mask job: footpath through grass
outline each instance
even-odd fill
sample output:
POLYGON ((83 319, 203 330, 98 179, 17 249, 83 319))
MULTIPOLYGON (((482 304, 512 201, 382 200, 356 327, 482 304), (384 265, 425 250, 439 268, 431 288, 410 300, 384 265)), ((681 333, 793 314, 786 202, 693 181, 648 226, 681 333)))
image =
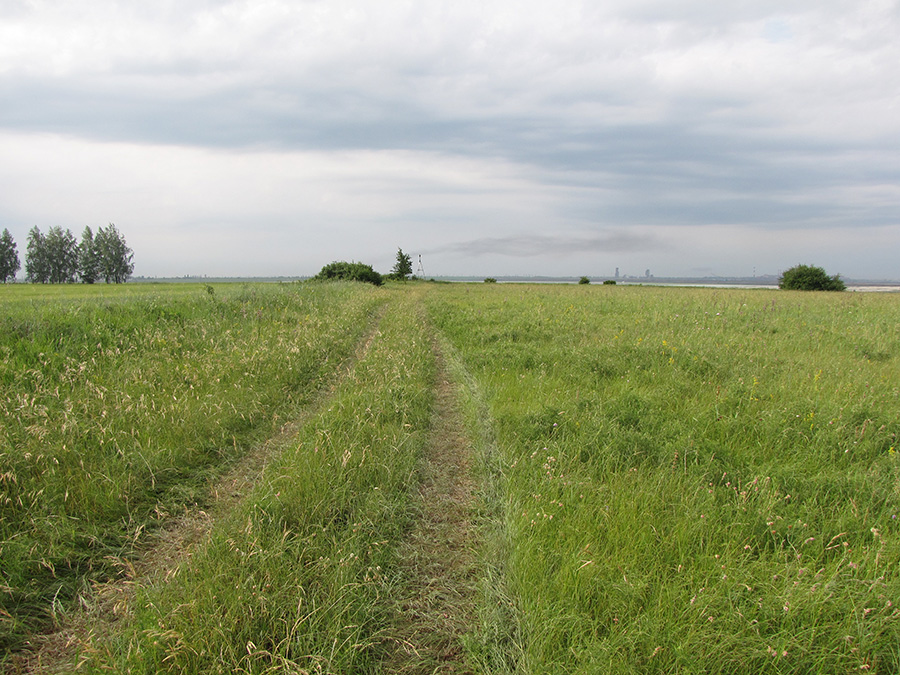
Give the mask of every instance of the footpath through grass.
MULTIPOLYGON (((116 630, 83 638, 77 662, 83 672, 268 673, 378 673, 438 666, 489 673, 827 673, 900 671, 900 302, 897 296, 641 287, 395 284, 383 289, 341 284, 129 290, 118 296, 105 289, 36 297, 35 290, 2 289, 0 484, 0 623, 4 649, 21 644, 28 632, 46 626, 95 580, 113 577, 151 528, 204 497, 214 477, 262 438, 279 438, 256 483, 213 522, 207 539, 168 574, 149 575, 129 597, 116 630), (430 511, 415 498, 439 441, 470 446, 473 485, 455 485, 476 501, 457 522, 471 537, 445 536, 460 549, 478 541, 476 604, 449 633, 465 647, 452 660, 397 658, 428 625, 397 614, 397 604, 440 621, 440 604, 417 604, 443 537, 420 521, 430 511), (441 346, 453 395, 436 406, 434 338, 441 346), (379 328, 358 361, 347 360, 377 319, 379 328), (303 424, 281 430, 304 409, 303 424)), ((464 563, 461 583, 472 586, 471 562, 464 563)))
POLYGON ((254 440, 270 435, 292 411, 309 399, 342 359, 348 357, 383 294, 355 285, 275 285, 43 287, 20 285, 0 288, 0 614, 0 654, 19 648, 30 632, 47 629, 76 596, 89 594, 90 581, 115 577, 149 530, 186 506, 204 498, 209 479, 246 451, 254 440))
POLYGON ((211 673, 317 672, 344 673, 374 672, 394 647, 390 598, 398 583, 395 564, 397 544, 411 522, 410 489, 414 485, 417 462, 427 435, 432 404, 433 354, 411 299, 394 297, 367 352, 339 384, 321 413, 307 422, 269 465, 245 500, 212 529, 210 539, 173 574, 141 589, 119 639, 84 646, 81 666, 84 671, 211 673))
POLYGON ((492 546, 502 557, 492 565, 496 603, 484 605, 481 635, 473 643, 487 670, 532 673, 696 672, 847 673, 900 671, 900 455, 900 305, 896 296, 639 288, 468 285, 443 288, 429 297, 432 320, 450 338, 484 398, 499 458, 502 510, 492 546))

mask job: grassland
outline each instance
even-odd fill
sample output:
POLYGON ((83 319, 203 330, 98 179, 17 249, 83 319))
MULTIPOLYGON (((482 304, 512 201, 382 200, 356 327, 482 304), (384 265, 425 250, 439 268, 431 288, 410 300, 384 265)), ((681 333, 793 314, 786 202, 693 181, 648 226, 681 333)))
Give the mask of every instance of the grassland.
POLYGON ((455 288, 429 298, 433 321, 455 345, 485 402, 500 467, 502 528, 493 530, 501 560, 492 562, 497 598, 508 598, 513 629, 486 629, 480 647, 486 672, 498 665, 519 672, 848 672, 855 669, 896 673, 900 665, 898 544, 900 395, 900 308, 895 297, 639 288, 470 286, 455 288))
POLYGON ((46 626, 54 612, 88 590, 89 580, 109 577, 153 526, 204 496, 209 478, 245 452, 254 439, 267 435, 326 380, 341 359, 348 356, 380 299, 351 287, 313 289, 296 286, 219 286, 210 293, 197 286, 92 288, 18 286, 0 289, 3 311, 0 320, 0 417, 4 421, 0 438, 0 545, 2 552, 0 607, 0 652, 17 647, 28 633, 46 626))
POLYGON ((895 296, 635 287, 504 285, 218 285, 0 289, 0 337, 3 428, 0 437, 0 648, 20 650, 29 636, 67 622, 103 582, 128 584, 116 624, 80 635, 75 659, 86 672, 389 672, 404 636, 395 599, 411 595, 404 566, 423 511, 415 497, 431 437, 452 435, 436 417, 439 380, 450 379, 462 414, 461 433, 472 449, 473 526, 479 594, 464 644, 466 658, 444 666, 447 672, 587 673, 606 672, 897 672, 900 668, 900 457, 900 306, 895 296), (209 505, 217 478, 261 445, 268 454, 252 485, 216 516, 204 539, 159 574, 128 572, 173 516, 209 505), (439 352, 447 367, 436 380, 439 352))

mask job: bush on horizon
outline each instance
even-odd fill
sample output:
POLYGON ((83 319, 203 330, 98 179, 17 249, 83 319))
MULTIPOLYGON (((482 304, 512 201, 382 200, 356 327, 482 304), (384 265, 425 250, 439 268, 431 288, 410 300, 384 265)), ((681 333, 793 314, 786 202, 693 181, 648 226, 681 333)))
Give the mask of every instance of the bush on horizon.
POLYGON ((809 265, 798 265, 783 272, 779 280, 779 288, 787 290, 828 291, 846 291, 846 284, 841 280, 839 274, 829 277, 823 268, 809 265))
POLYGON ((311 279, 319 281, 338 280, 360 281, 379 286, 383 285, 383 277, 369 265, 362 263, 355 262, 335 261, 323 267, 317 275, 311 279))

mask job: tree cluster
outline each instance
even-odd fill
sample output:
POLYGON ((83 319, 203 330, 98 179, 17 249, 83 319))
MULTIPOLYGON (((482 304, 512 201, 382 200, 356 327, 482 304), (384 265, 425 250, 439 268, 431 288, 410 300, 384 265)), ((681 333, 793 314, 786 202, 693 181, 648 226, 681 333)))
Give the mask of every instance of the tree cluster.
POLYGON ((90 227, 86 227, 79 243, 70 230, 52 226, 45 236, 37 226, 29 232, 26 256, 26 279, 33 283, 74 283, 78 281, 91 284, 103 279, 106 283, 124 283, 129 279, 134 269, 133 252, 127 245, 123 236, 112 223, 106 228, 100 227, 95 235, 90 227))
POLYGON ((343 280, 367 282, 377 286, 383 285, 385 279, 396 280, 408 280, 413 274, 411 257, 398 248, 395 265, 389 274, 383 275, 373 269, 371 265, 357 262, 336 261, 324 266, 313 279, 318 281, 329 280, 343 280))
POLYGON ((823 268, 809 265, 798 265, 783 272, 779 280, 779 288, 790 290, 805 290, 842 291, 846 290, 846 285, 839 275, 829 277, 823 268))

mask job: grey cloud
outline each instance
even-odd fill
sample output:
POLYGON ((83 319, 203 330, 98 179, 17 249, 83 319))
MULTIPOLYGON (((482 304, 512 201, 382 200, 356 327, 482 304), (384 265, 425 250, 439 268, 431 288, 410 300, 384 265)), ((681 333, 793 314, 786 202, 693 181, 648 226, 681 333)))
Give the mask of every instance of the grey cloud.
POLYGON ((497 255, 512 257, 531 257, 547 255, 561 255, 585 253, 631 253, 663 249, 663 243, 656 237, 625 232, 617 232, 586 237, 531 235, 485 238, 453 243, 422 251, 431 255, 449 253, 470 256, 497 255))
MULTIPOLYGON (((245 151, 260 148, 276 151, 410 151, 436 160, 461 157, 512 168, 518 187, 549 195, 547 211, 535 215, 575 231, 636 225, 750 225, 759 230, 897 225, 900 212, 897 121, 890 113, 897 49, 886 10, 844 0, 803 0, 788 7, 776 0, 711 4, 704 1, 616 0, 589 8, 578 2, 557 7, 470 3, 368 6, 362 3, 248 3, 208 0, 158 4, 126 0, 107 12, 80 6, 57 10, 38 3, 34 23, 23 22, 19 47, 0 47, 0 131, 50 132, 93 140, 245 151), (834 36, 838 23, 817 20, 829 12, 854 25, 853 45, 834 36), (64 60, 42 45, 76 34, 64 60), (865 188, 886 185, 877 202, 865 188), (774 35, 787 44, 774 47, 765 41, 774 35)), ((408 191, 378 222, 418 221, 437 227, 446 208, 455 222, 475 223, 488 236, 495 222, 522 222, 513 190, 492 185, 494 203, 422 204, 414 190, 440 192, 440 188, 401 181, 403 187, 380 181, 378 189, 408 191)), ((486 237, 440 247, 440 251, 520 257, 588 251, 643 251, 659 245, 654 239, 608 232, 592 237, 486 237)), ((0 0, 0 13, 27 17, 26 3, 0 0)), ((482 189, 478 184, 450 180, 445 191, 482 189)))
POLYGON ((843 139, 808 139, 769 137, 756 130, 706 131, 703 127, 703 104, 684 108, 679 117, 644 123, 576 125, 559 119, 528 115, 441 117, 411 101, 338 86, 316 90, 274 85, 249 90, 236 86, 210 92, 163 97, 150 92, 125 95, 97 82, 90 86, 62 85, 51 81, 0 80, 0 98, 8 103, 0 111, 0 126, 54 132, 104 140, 236 148, 259 147, 307 150, 407 150, 502 158, 519 164, 535 183, 578 190, 559 210, 580 224, 757 224, 765 228, 846 223, 888 224, 896 221, 896 203, 854 212, 820 188, 860 180, 900 183, 900 168, 846 157, 843 139))

